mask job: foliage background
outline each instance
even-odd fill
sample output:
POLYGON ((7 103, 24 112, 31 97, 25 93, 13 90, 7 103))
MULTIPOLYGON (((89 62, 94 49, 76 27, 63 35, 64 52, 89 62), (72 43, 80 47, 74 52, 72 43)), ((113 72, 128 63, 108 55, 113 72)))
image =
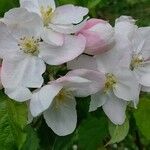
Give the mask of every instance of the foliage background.
MULTIPOLYGON (((78 150, 145 150, 150 150, 150 121, 149 117, 150 113, 150 95, 143 93, 141 95, 139 107, 136 111, 131 108, 128 108, 127 113, 128 119, 124 125, 122 126, 115 126, 110 123, 104 114, 100 109, 93 113, 88 113, 89 97, 81 100, 77 98, 78 125, 76 131, 72 134, 68 136, 64 137, 60 137, 55 135, 47 126, 44 121, 42 116, 35 119, 33 121, 30 125, 26 126, 27 118, 27 109, 26 104, 19 104, 14 102, 4 95, 2 90, 0 93, 0 149, 3 150, 70 150, 76 150, 76 146, 78 146, 78 150), (128 120, 130 122, 128 125, 128 120)), ((136 19, 139 26, 150 26, 150 0, 56 0, 57 4, 59 5, 71 3, 77 5, 88 7, 90 10, 90 16, 99 18, 107 20, 113 25, 116 18, 122 15, 128 15, 132 16, 136 19)), ((0 16, 3 17, 4 13, 11 8, 19 6, 18 0, 0 0, 0 16)), ((61 74, 64 70, 57 72, 55 67, 55 74, 61 74)), ((49 72, 54 73, 52 68, 49 72)))

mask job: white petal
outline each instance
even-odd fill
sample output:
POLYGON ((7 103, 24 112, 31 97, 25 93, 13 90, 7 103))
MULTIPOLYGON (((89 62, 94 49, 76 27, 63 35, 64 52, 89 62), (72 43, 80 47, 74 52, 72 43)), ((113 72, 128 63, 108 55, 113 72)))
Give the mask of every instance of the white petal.
POLYGON ((16 40, 14 39, 10 33, 9 29, 8 29, 4 23, 0 22, 0 36, 1 34, 0 39, 0 56, 1 58, 11 56, 11 57, 15 57, 17 54, 19 50, 18 45, 16 44, 18 44, 16 40))
POLYGON ((116 34, 120 34, 119 35, 123 37, 121 38, 127 38, 132 39, 132 38, 138 27, 135 25, 135 21, 132 17, 128 16, 123 16, 119 17, 117 20, 116 18, 115 29, 116 34))
POLYGON ((54 46, 62 46, 64 42, 64 35, 60 33, 54 31, 50 29, 46 29, 46 27, 42 35, 43 36, 41 36, 44 41, 45 42, 54 46))
POLYGON ((16 8, 9 10, 6 14, 5 12, 4 21, 9 27, 11 29, 12 35, 18 39, 19 39, 25 36, 35 37, 39 37, 43 31, 43 24, 41 19, 37 14, 28 12, 26 9, 22 8, 16 8))
POLYGON ((51 104, 55 97, 59 92, 62 88, 62 86, 55 84, 50 84, 52 85, 47 85, 43 87, 37 91, 33 92, 33 93, 30 103, 30 109, 31 113, 34 117, 39 115, 39 114, 43 112, 50 107, 51 104))
POLYGON ((72 133, 74 130, 76 126, 77 120, 76 106, 76 102, 74 98, 72 97, 69 98, 66 98, 64 102, 61 103, 57 109, 55 105, 54 105, 50 108, 44 112, 44 117, 47 124, 56 134, 60 136, 64 136, 72 133))
POLYGON ((1 76, 3 85, 5 88, 22 87, 39 88, 43 83, 43 79, 42 74, 43 74, 45 70, 45 66, 44 62, 40 59, 36 57, 29 56, 27 57, 20 57, 14 60, 8 59, 10 60, 3 60, 2 67, 2 71, 1 76))
POLYGON ((114 95, 108 95, 108 99, 102 107, 104 111, 108 117, 114 124, 119 125, 123 124, 125 120, 126 116, 125 113, 127 105, 127 102, 123 101, 124 100, 119 99, 114 95))
POLYGON ((150 87, 147 87, 143 86, 141 90, 144 92, 150 92, 150 87))
POLYGON ((50 28, 55 31, 66 34, 76 33, 80 31, 85 25, 87 20, 87 17, 85 20, 80 23, 76 25, 71 24, 67 25, 55 24, 49 24, 49 28, 50 28))
POLYGON ((40 52, 40 56, 47 64, 54 65, 59 65, 72 60, 77 57, 81 54, 83 53, 85 46, 85 42, 86 42, 84 37, 80 35, 78 36, 76 36, 68 35, 64 37, 64 42, 63 46, 58 47, 54 46, 51 46, 45 43, 43 43, 40 47, 41 51, 40 52))
POLYGON ((113 90, 116 96, 119 98, 126 100, 126 101, 135 100, 139 97, 139 85, 136 78, 132 72, 128 69, 124 68, 121 68, 117 71, 116 71, 114 75, 115 75, 117 79, 117 83, 114 89, 113 90))
POLYGON ((97 64, 95 59, 91 56, 86 55, 82 54, 84 55, 81 55, 75 59, 67 63, 67 68, 70 69, 84 69, 82 68, 86 69, 95 70, 96 72, 97 68, 97 64))
POLYGON ((19 87, 5 88, 5 92, 7 96, 8 95, 10 98, 19 102, 23 102, 30 99, 32 95, 29 89, 24 87, 18 86, 19 87))
POLYGON ((105 78, 104 74, 103 73, 91 70, 81 69, 76 69, 78 70, 71 71, 65 76, 79 76, 86 79, 90 81, 90 83, 86 85, 82 85, 84 84, 80 85, 80 83, 76 88, 76 90, 73 85, 69 88, 73 88, 74 89, 73 92, 76 97, 83 97, 88 96, 92 94, 94 94, 99 91, 103 88, 104 88, 105 78))
POLYGON ((92 111, 94 111, 99 107, 103 106, 107 99, 107 97, 105 96, 106 95, 100 92, 96 92, 98 93, 91 95, 91 100, 89 108, 90 113, 92 111))
POLYGON ((148 62, 144 62, 141 67, 138 68, 134 70, 134 72, 136 76, 138 81, 141 85, 149 87, 150 85, 150 61, 146 61, 148 62))
POLYGON ((70 5, 65 5, 58 7, 57 7, 52 16, 51 22, 54 24, 60 24, 65 25, 72 24, 76 24, 80 23, 83 19, 84 16, 88 14, 88 9, 86 8, 76 6, 69 4, 70 5))
POLYGON ((41 6, 45 7, 46 9, 48 6, 52 8, 54 12, 56 5, 55 7, 55 3, 54 0, 20 0, 20 3, 21 7, 26 8, 28 11, 36 13, 40 16, 41 16, 41 14, 40 10, 41 6))

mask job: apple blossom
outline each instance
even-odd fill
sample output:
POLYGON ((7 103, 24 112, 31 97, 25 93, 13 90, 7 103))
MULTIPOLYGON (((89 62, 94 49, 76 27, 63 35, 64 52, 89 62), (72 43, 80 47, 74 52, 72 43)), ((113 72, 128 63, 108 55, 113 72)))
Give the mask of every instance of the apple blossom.
POLYGON ((93 19, 88 20, 85 25, 78 33, 84 35, 86 38, 86 46, 85 53, 93 55, 99 54, 104 52, 110 50, 114 43, 114 30, 111 25, 107 22, 103 20, 93 18, 93 19))
POLYGON ((134 73, 137 78, 138 82, 143 86, 142 89, 144 91, 149 91, 150 87, 150 50, 149 46, 150 40, 150 27, 142 27, 138 29, 134 36, 132 40, 132 55, 130 67, 131 69, 134 73))
POLYGON ((33 12, 39 15, 43 21, 44 27, 45 25, 45 30, 43 34, 42 33, 42 38, 47 42, 54 45, 58 45, 59 46, 63 44, 64 40, 64 34, 69 34, 74 33, 80 30, 84 24, 84 22, 80 23, 83 19, 84 16, 88 14, 88 9, 86 8, 76 6, 72 5, 71 4, 67 5, 60 6, 56 8, 55 1, 53 0, 20 0, 20 3, 21 7, 26 8, 28 11, 33 12))
POLYGON ((136 107, 136 104, 137 106, 140 89, 139 91, 139 85, 137 81, 129 67, 129 62, 128 58, 130 58, 128 52, 124 51, 127 47, 129 50, 131 45, 129 44, 128 39, 126 45, 122 45, 122 43, 126 38, 119 40, 120 35, 117 35, 116 42, 115 46, 109 51, 97 56, 93 57, 87 56, 88 55, 83 55, 70 62, 68 62, 68 68, 71 69, 84 68, 88 69, 88 68, 101 71, 105 76, 105 84, 104 88, 97 93, 91 96, 90 111, 95 111, 98 107, 102 106, 103 110, 113 123, 117 124, 121 124, 124 122, 125 118, 125 110, 128 102, 133 102, 136 107), (80 68, 79 66, 80 63, 80 68))
POLYGON ((76 104, 75 97, 83 97, 88 96, 95 93, 104 86, 104 75, 98 72, 84 69, 79 69, 68 73, 67 75, 49 83, 33 93, 33 95, 31 99, 30 106, 31 113, 34 117, 38 115, 43 112, 46 122, 51 129, 57 134, 61 136, 63 136, 69 134, 73 132, 76 126, 77 120, 76 108, 76 104))
POLYGON ((12 98, 16 100, 21 101, 28 100, 31 96, 31 91, 27 88, 39 88, 43 83, 43 79, 42 75, 45 71, 45 62, 51 65, 57 65, 62 64, 73 59, 78 56, 84 51, 85 43, 85 39, 82 35, 76 36, 70 35, 64 36, 64 42, 62 46, 53 46, 45 42, 41 39, 41 35, 43 32, 43 24, 40 18, 37 14, 28 12, 25 8, 15 8, 6 13, 3 19, 4 23, 0 22, 0 35, 1 33, 0 42, 0 46, 1 44, 0 51, 1 57, 3 58, 1 78, 2 78, 2 83, 5 89, 6 94, 12 98))
MULTIPOLYGON (((110 51, 108 52, 95 57, 86 56, 82 57, 84 60, 89 60, 85 63, 87 64, 87 68, 91 67, 91 63, 89 62, 96 60, 97 64, 98 65, 92 67, 102 72, 105 74, 105 84, 104 88, 97 93, 91 96, 90 111, 95 111, 98 107, 102 106, 102 107, 106 114, 111 120, 113 123, 117 124, 121 124, 124 122, 125 118, 125 109, 128 102, 133 101, 136 105, 139 94, 139 86, 132 72, 127 68, 123 66, 119 66, 119 60, 117 65, 115 61, 118 58, 113 56, 115 55, 111 55, 110 51), (88 59, 85 59, 85 57, 88 57, 88 59), (116 113, 111 113, 114 112, 116 113)), ((74 64, 69 64, 69 68, 74 68, 75 65, 76 67, 76 63, 73 65, 74 64)), ((81 59, 76 59, 76 62, 79 61, 81 59)), ((80 62, 80 67, 82 66, 81 61, 80 62)), ((121 62, 120 65, 122 64, 121 62)))

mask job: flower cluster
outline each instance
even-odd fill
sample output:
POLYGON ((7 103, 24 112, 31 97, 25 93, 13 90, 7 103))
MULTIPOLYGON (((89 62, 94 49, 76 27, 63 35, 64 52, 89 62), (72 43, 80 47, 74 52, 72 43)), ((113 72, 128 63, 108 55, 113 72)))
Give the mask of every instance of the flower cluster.
POLYGON ((89 111, 94 111, 98 108, 101 107, 109 119, 115 124, 120 125, 124 123, 126 116, 126 110, 127 106, 137 107, 140 91, 150 92, 150 27, 143 27, 139 28, 135 23, 136 22, 132 17, 122 16, 116 20, 114 28, 106 21, 99 19, 89 19, 87 8, 75 6, 70 4, 56 7, 54 0, 20 0, 20 7, 9 10, 0 21, 0 56, 2 60, 0 73, 2 86, 4 87, 6 93, 10 98, 19 102, 29 101, 29 110, 32 116, 37 117, 42 113, 48 126, 57 134, 63 136, 72 133, 76 126, 77 122, 76 101, 75 97, 84 97, 91 96, 89 111), (61 67, 65 66, 68 70, 65 76, 57 76, 57 78, 51 75, 48 84, 43 74, 47 71, 47 67, 59 66, 61 67))

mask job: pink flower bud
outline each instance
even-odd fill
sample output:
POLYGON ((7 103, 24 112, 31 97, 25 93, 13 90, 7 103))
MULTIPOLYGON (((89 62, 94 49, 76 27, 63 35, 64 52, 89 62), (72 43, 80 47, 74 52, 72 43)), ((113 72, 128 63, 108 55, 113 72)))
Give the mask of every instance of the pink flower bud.
POLYGON ((103 20, 99 19, 91 19, 87 21, 85 26, 78 32, 78 34, 82 34, 86 39, 86 46, 85 53, 92 55, 96 55, 107 51, 111 48, 114 42, 114 31, 111 25, 107 22, 103 20))

